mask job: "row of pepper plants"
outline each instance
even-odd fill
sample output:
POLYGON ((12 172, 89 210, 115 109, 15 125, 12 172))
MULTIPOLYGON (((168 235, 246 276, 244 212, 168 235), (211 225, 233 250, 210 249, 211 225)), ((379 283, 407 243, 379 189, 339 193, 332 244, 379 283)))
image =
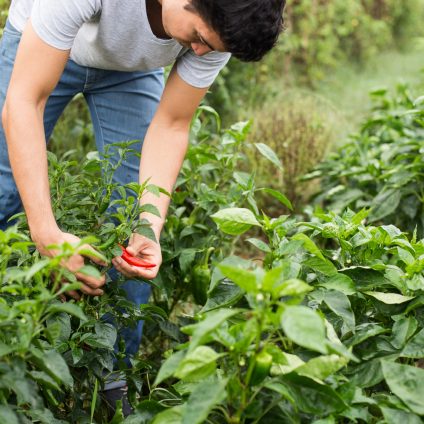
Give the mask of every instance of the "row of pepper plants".
MULTIPOLYGON (((42 258, 32 245, 24 215, 18 216, 18 223, 0 234, 0 420, 9 423, 185 423, 363 423, 396 424, 400 422, 420 423, 424 414, 424 371, 421 367, 424 354, 424 243, 415 232, 406 232, 389 223, 382 224, 372 219, 373 209, 347 209, 338 213, 317 208, 308 219, 293 215, 269 216, 257 207, 257 196, 272 196, 289 210, 292 204, 281 192, 256 186, 254 174, 240 171, 250 123, 239 123, 222 131, 219 118, 210 108, 201 108, 193 121, 190 149, 178 180, 161 242, 164 260, 159 276, 152 281, 153 295, 150 304, 137 307, 126 300, 120 287, 123 280, 107 267, 101 268, 89 263, 80 271, 89 275, 108 274, 104 296, 64 302, 59 299, 67 290, 78 289, 78 281, 59 264, 81 246, 62 245, 56 258, 42 258), (101 395, 105 377, 124 373, 135 413, 125 419, 120 408, 110 420, 101 395), (138 356, 127 363, 120 334, 123 327, 134 325, 138 319, 145 319, 144 343, 138 356)), ((146 189, 158 194, 161 189, 147 183, 116 187, 111 177, 125 154, 136 154, 128 143, 121 143, 101 157, 93 153, 80 162, 72 151, 60 158, 49 153, 49 169, 55 215, 61 227, 97 247, 98 257, 109 262, 134 230, 153 238, 147 222, 137 219, 141 210, 138 201, 146 189)), ((268 147, 259 143, 249 147, 257 149, 276 167, 282 168, 278 158, 268 147)), ((152 213, 158 213, 152 206, 144 206, 152 213)))

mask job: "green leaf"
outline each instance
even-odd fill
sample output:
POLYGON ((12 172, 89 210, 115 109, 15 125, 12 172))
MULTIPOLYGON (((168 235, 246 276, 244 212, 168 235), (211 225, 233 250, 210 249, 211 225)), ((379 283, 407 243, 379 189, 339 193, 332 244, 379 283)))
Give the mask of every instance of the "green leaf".
POLYGON ((325 302, 329 309, 342 318, 346 329, 345 333, 348 331, 355 331, 355 316, 352 310, 350 301, 348 297, 343 293, 339 291, 331 290, 319 290, 311 294, 311 297, 321 302, 325 302))
POLYGON ((295 402, 296 408, 301 411, 307 413, 321 416, 344 410, 347 406, 338 393, 329 386, 320 384, 311 379, 291 373, 291 374, 280 377, 280 379, 286 386, 295 402))
POLYGON ((329 417, 322 419, 317 420, 312 423, 313 424, 336 424, 335 418, 333 416, 329 416, 329 417))
POLYGON ((78 318, 83 321, 85 321, 88 319, 82 310, 78 305, 71 303, 54 303, 47 308, 46 313, 53 313, 53 314, 65 312, 78 318))
POLYGON ((225 321, 231 317, 238 314, 241 311, 237 309, 219 309, 219 310, 208 312, 206 318, 202 321, 196 324, 180 328, 182 332, 192 332, 192 337, 189 346, 189 352, 193 351, 209 334, 217 328, 225 321))
POLYGON ((52 377, 46 373, 42 371, 30 371, 29 373, 32 378, 39 384, 42 386, 45 386, 50 388, 56 390, 60 391, 60 388, 56 382, 52 377))
POLYGON ((254 238, 250 238, 246 240, 246 241, 250 243, 257 248, 262 251, 267 253, 271 252, 271 250, 269 246, 263 241, 259 239, 254 238))
POLYGON ((9 370, 6 374, 2 374, 1 379, 1 387, 6 388, 16 394, 16 405, 31 405, 32 408, 35 408, 40 401, 39 396, 37 390, 37 385, 30 379, 25 376, 24 371, 22 365, 18 366, 10 366, 9 370))
POLYGON ((6 424, 20 424, 20 422, 14 411, 9 407, 6 405, 0 405, 0 422, 6 424))
POLYGON ((252 271, 221 264, 217 266, 221 270, 222 274, 231 280, 241 288, 248 293, 256 293, 259 291, 260 287, 258 283, 256 274, 252 271))
POLYGON ((370 214, 370 210, 364 209, 363 209, 360 211, 351 218, 350 221, 351 223, 356 225, 360 225, 365 218, 370 214))
POLYGON ((314 271, 320 273, 321 273, 326 276, 332 276, 337 274, 337 269, 333 264, 332 262, 326 259, 322 259, 318 257, 311 257, 309 258, 303 262, 304 265, 309 267, 314 271))
MULTIPOLYGON (((82 286, 82 283, 80 282, 76 282, 72 283, 63 283, 60 288, 56 293, 57 297, 58 296, 69 291, 76 290, 80 290, 82 286)), ((73 276, 70 278, 74 277, 76 281, 76 278, 74 274, 71 273, 66 275, 66 278, 68 278, 68 276, 73 276)))
POLYGON ((207 312, 215 309, 232 306, 238 302, 243 296, 245 292, 236 285, 232 283, 226 281, 222 281, 208 296, 208 300, 200 312, 207 312))
POLYGON ((384 333, 389 332, 389 330, 377 324, 371 323, 366 323, 360 325, 356 327, 356 334, 343 342, 348 346, 354 346, 361 343, 366 340, 377 335, 384 333))
POLYGON ((278 191, 273 189, 267 188, 262 188, 264 189, 259 189, 256 191, 263 191, 273 197, 290 210, 293 210, 293 206, 289 199, 284 195, 278 191))
POLYGON ((276 294, 281 297, 284 296, 297 296, 305 294, 314 289, 303 281, 295 278, 282 282, 279 286, 275 287, 274 288, 273 294, 276 294))
POLYGON ((187 402, 185 410, 183 414, 182 424, 200 424, 204 423, 213 407, 221 402, 225 399, 226 395, 225 389, 228 381, 227 379, 221 380, 215 378, 209 380, 201 381, 193 390, 187 402))
POLYGON ((292 278, 285 280, 284 279, 287 273, 287 269, 286 265, 281 267, 275 268, 267 272, 263 280, 263 290, 271 293, 274 298, 277 298, 285 296, 297 296, 305 294, 314 289, 313 288, 301 280, 296 278, 292 278))
POLYGON ((95 258, 105 263, 109 263, 109 262, 105 256, 97 250, 85 248, 80 248, 82 249, 78 249, 78 253, 88 258, 95 258))
POLYGON ((68 387, 73 387, 73 379, 69 371, 68 366, 65 361, 59 353, 53 350, 45 352, 38 351, 33 348, 33 355, 34 353, 39 366, 46 372, 52 376, 58 383, 63 384, 68 387))
POLYGON ((424 358, 424 329, 423 329, 417 333, 406 345, 402 351, 401 354, 402 357, 413 358, 419 359, 424 358))
POLYGON ((190 269, 195 259, 196 254, 198 251, 198 249, 193 248, 189 248, 187 249, 183 249, 180 254, 179 257, 179 262, 181 269, 183 273, 187 273, 190 269))
POLYGON ((399 247, 397 249, 400 259, 407 265, 411 265, 414 264, 415 260, 414 256, 407 250, 399 247))
POLYGON ((117 330, 112 324, 100 322, 95 323, 95 334, 92 334, 83 340, 88 345, 94 347, 112 350, 114 349, 114 345, 117 337, 117 330))
POLYGON ((280 160, 275 152, 267 145, 263 143, 255 143, 255 146, 262 155, 267 159, 273 163, 276 167, 282 171, 283 171, 283 167, 280 160))
POLYGON ((325 354, 328 352, 328 343, 325 336, 326 332, 324 321, 320 315, 316 311, 304 306, 291 306, 286 308, 281 316, 281 325, 288 338, 300 346, 325 354))
POLYGON ((390 281, 384 277, 384 275, 380 272, 365 266, 354 266, 342 270, 342 273, 346 275, 351 278, 355 285, 357 291, 374 289, 392 285, 390 281))
POLYGON ((420 415, 424 415, 424 370, 416 367, 385 361, 381 361, 383 374, 387 384, 392 392, 397 396, 415 413, 420 415))
POLYGON ((349 361, 345 358, 334 354, 332 355, 324 356, 320 356, 316 358, 309 360, 306 364, 302 365, 295 370, 296 374, 311 378, 311 379, 318 380, 318 382, 323 384, 321 380, 324 380, 328 377, 333 374, 346 365, 349 361))
POLYGON ((384 417, 385 421, 389 424, 422 424, 422 421, 420 417, 416 415, 402 410, 389 408, 385 407, 380 407, 384 417))
POLYGON ((160 404, 156 401, 150 400, 145 400, 138 403, 135 412, 131 414, 124 420, 124 424, 150 424, 155 416, 161 412, 166 408, 160 404))
POLYGON ((325 288, 329 290, 336 290, 341 292, 347 295, 351 295, 356 293, 355 285, 351 278, 346 275, 338 273, 331 276, 327 281, 318 283, 320 286, 325 288))
POLYGON ((117 331, 116 329, 112 324, 100 322, 95 323, 95 331, 97 338, 97 340, 101 341, 104 345, 109 345, 107 346, 113 347, 117 337, 117 331))
POLYGON ((227 208, 219 211, 210 217, 217 223, 217 224, 221 231, 227 234, 234 235, 238 235, 242 234, 248 230, 253 226, 260 226, 260 224, 257 220, 254 215, 250 210, 241 208, 227 208))
POLYGON ((174 374, 175 376, 188 382, 197 382, 211 375, 216 370, 216 361, 221 355, 216 353, 214 350, 207 346, 198 346, 197 348, 187 354, 180 363, 174 374))
POLYGON ((225 278, 218 266, 219 265, 227 265, 238 268, 248 269, 252 267, 252 262, 241 258, 237 256, 229 256, 222 261, 213 269, 210 287, 208 293, 210 293, 214 290, 221 280, 225 278))
POLYGON ((0 357, 6 356, 7 355, 14 351, 17 347, 18 346, 10 346, 0 341, 0 357))
POLYGON ((98 279, 102 276, 98 269, 93 266, 89 265, 85 265, 79 269, 78 272, 86 276, 92 277, 98 279))
POLYGON ((184 403, 183 405, 179 405, 166 410, 158 414, 154 419, 151 424, 182 424, 182 417, 186 406, 184 403))
POLYGON ((399 205, 401 198, 401 190, 397 188, 393 189, 384 190, 378 195, 374 199, 371 205, 372 210, 371 211, 370 220, 371 222, 380 220, 385 217, 395 212, 399 205))
MULTIPOLYGON (((148 226, 143 225, 136 228, 135 231, 136 233, 146 237, 147 238, 155 242, 157 242, 156 236, 153 230, 148 226)), ((122 252, 113 250, 113 252, 115 256, 120 256, 122 252)), ((120 249, 119 246, 118 249, 120 249)))
POLYGON ((290 373, 294 370, 305 364, 305 362, 297 356, 295 355, 280 351, 277 358, 275 352, 270 352, 273 353, 273 363, 271 367, 270 374, 273 376, 281 375, 290 373))
POLYGON ((158 373, 153 386, 156 386, 174 374, 180 363, 185 356, 185 351, 180 351, 173 354, 168 358, 164 361, 158 373))
POLYGON ((401 304, 409 301, 415 298, 410 296, 405 296, 395 293, 389 293, 377 292, 365 291, 364 293, 375 298, 380 301, 386 304, 401 304))
POLYGON ((264 387, 265 387, 279 394, 282 398, 283 399, 287 399, 294 406, 296 402, 291 393, 291 392, 288 387, 287 388, 285 384, 280 383, 274 379, 273 380, 267 381, 265 379, 264 387))
POLYGON ((365 388, 372 387, 382 382, 384 378, 381 368, 381 362, 379 358, 369 361, 365 361, 353 367, 349 370, 349 374, 351 378, 352 383, 356 385, 361 388, 365 388))
POLYGON ((25 282, 29 282, 33 276, 45 268, 49 266, 50 262, 50 260, 48 259, 44 259, 37 262, 33 265, 31 267, 26 273, 25 282))
POLYGON ((143 212, 147 212, 160 218, 161 216, 159 211, 157 207, 151 204, 145 204, 141 207, 141 211, 143 212))
POLYGON ((414 334, 417 328, 418 324, 417 320, 411 316, 405 317, 407 316, 403 316, 395 322, 392 328, 392 338, 389 342, 397 349, 401 349, 409 338, 414 334))
MULTIPOLYGON (((120 399, 118 399, 115 404, 114 407, 115 412, 112 419, 109 423, 110 424, 121 424, 124 422, 124 418, 122 400, 120 399)), ((91 421, 92 423, 92 418, 91 421)))
POLYGON ((298 240, 303 242, 303 245, 305 249, 313 255, 325 261, 326 260, 321 251, 317 246, 307 235, 302 233, 297 233, 299 234, 295 234, 292 238, 292 240, 298 240))

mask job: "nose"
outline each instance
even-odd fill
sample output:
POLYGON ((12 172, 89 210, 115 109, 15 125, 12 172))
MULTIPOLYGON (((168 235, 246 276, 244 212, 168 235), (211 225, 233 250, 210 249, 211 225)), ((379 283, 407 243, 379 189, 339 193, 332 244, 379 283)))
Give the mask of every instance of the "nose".
POLYGON ((192 44, 191 42, 191 47, 195 54, 199 56, 202 56, 212 51, 208 46, 202 43, 193 42, 192 44))

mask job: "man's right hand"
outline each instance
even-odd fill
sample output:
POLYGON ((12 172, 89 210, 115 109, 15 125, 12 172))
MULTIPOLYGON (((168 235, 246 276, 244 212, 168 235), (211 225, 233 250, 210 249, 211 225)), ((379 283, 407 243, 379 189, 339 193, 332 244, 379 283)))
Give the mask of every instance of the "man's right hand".
MULTIPOLYGON (((79 254, 75 254, 61 264, 76 276, 77 280, 82 283, 81 292, 91 296, 98 296, 103 294, 103 290, 101 288, 105 283, 105 277, 104 275, 100 278, 91 277, 78 272, 85 264, 84 257, 88 258, 99 265, 105 266, 106 264, 93 255, 87 255, 85 251, 83 255, 79 254)), ((53 235, 34 240, 38 251, 44 256, 53 257, 57 255, 57 250, 47 248, 47 246, 54 245, 60 245, 65 242, 67 242, 74 245, 80 243, 81 239, 78 237, 72 234, 59 231, 53 235)), ((77 300, 80 298, 80 294, 76 291, 69 291, 67 294, 77 300)), ((83 245, 79 248, 82 250, 96 251, 89 245, 83 245)))

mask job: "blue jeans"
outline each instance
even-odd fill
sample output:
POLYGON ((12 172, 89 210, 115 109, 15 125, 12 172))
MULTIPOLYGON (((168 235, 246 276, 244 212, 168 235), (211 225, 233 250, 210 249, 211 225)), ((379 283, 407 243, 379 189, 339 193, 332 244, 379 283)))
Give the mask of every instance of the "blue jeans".
MULTIPOLYGON (((81 66, 69 60, 57 86, 51 94, 46 105, 44 116, 45 140, 49 140, 58 119, 66 106, 76 94, 82 93, 87 102, 93 124, 97 149, 101 155, 108 144, 121 141, 141 140, 131 147, 140 152, 145 134, 159 103, 163 90, 164 81, 162 68, 146 72, 122 72, 105 70, 81 66)), ((4 230, 8 226, 7 219, 23 209, 10 166, 4 132, 0 124, 0 229, 4 230)), ((7 21, 0 44, 0 111, 3 107, 4 102, 21 34, 7 21)), ((113 181, 122 185, 132 182, 138 182, 140 158, 129 155, 115 173, 113 181)), ((138 305, 147 303, 151 292, 150 284, 138 281, 131 280, 124 283, 123 287, 127 294, 128 299, 138 305)), ((134 355, 138 351, 142 335, 143 321, 140 321, 136 329, 126 328, 121 335, 126 340, 126 350, 129 355, 134 355)))

